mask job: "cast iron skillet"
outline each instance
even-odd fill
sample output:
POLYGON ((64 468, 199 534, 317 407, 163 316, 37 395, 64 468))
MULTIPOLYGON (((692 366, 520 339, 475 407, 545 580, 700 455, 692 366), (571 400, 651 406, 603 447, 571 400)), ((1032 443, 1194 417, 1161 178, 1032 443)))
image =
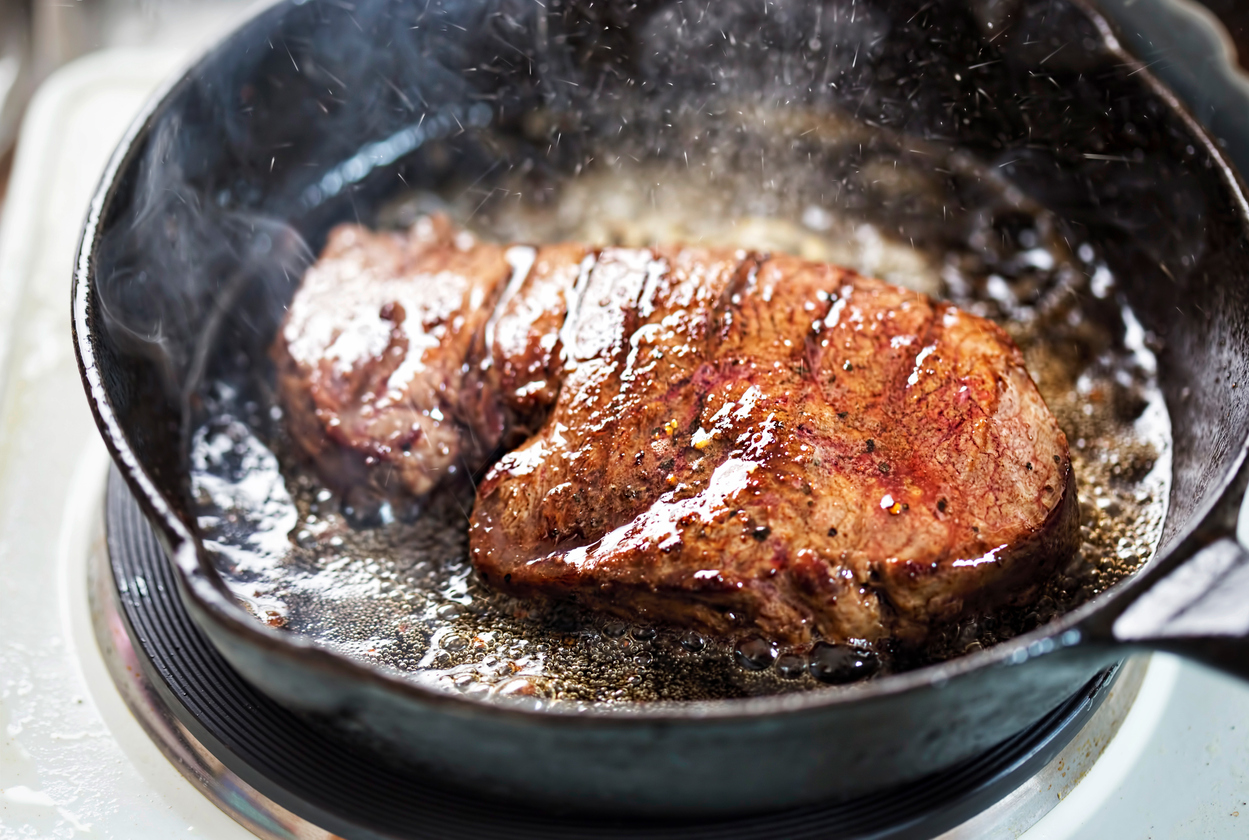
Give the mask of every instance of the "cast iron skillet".
POLYGON ((98 424, 119 467, 165 544, 190 613, 236 669, 279 702, 325 718, 445 778, 490 792, 581 807, 672 813, 744 811, 858 794, 915 779, 996 744, 1043 716, 1107 666, 1137 648, 1173 651, 1249 678, 1249 556, 1234 539, 1249 433, 1249 245, 1244 188, 1219 148, 1137 61, 1121 51, 1104 19, 1076 0, 710 3, 686 9, 664 0, 637 3, 504 0, 339 3, 304 0, 267 7, 170 86, 123 141, 91 206, 74 278, 73 323, 82 375, 98 424), (303 265, 334 222, 371 215, 393 193, 412 185, 438 190, 476 178, 487 185, 508 167, 533 166, 554 180, 568 175, 595 140, 613 131, 662 155, 698 149, 699 139, 678 133, 682 114, 715 113, 725 94, 844 115, 933 143, 949 143, 992 165, 1100 247, 1143 325, 1160 338, 1160 377, 1174 425, 1173 492, 1160 548, 1145 570, 1072 613, 1005 644, 954 661, 840 690, 705 704, 582 711, 511 707, 437 693, 263 626, 235 604, 197 538, 189 502, 187 444, 201 383, 261 366, 279 314, 303 265))

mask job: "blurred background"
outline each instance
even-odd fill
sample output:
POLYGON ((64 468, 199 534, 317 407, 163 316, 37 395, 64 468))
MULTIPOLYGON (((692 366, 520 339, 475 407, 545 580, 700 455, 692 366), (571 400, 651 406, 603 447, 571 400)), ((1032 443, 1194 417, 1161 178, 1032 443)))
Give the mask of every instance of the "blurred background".
POLYGON ((1244 0, 1204 0, 1203 4, 1212 12, 1221 19, 1230 32, 1235 43, 1240 57, 1242 66, 1249 68, 1249 3, 1244 0))
POLYGON ((209 44, 214 37, 225 32, 257 4, 254 0, 0 0, 0 201, 2 199, 12 158, 12 148, 25 107, 38 84, 57 68, 85 54, 106 48, 152 45, 189 49, 209 44))

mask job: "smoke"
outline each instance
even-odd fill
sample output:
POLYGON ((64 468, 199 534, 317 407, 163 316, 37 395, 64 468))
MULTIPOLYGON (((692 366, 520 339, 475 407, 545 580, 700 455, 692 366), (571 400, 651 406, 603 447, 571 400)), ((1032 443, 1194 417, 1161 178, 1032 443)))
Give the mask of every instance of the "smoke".
POLYGON ((182 419, 180 433, 184 448, 189 437, 193 395, 201 385, 228 323, 254 333, 255 342, 266 342, 273 315, 281 311, 313 256, 301 234, 283 220, 252 211, 220 205, 188 182, 180 162, 188 152, 183 145, 193 141, 176 115, 157 126, 138 172, 132 215, 122 236, 109 236, 99 254, 98 300, 103 323, 119 352, 148 362, 161 380, 161 392, 176 400, 182 419))

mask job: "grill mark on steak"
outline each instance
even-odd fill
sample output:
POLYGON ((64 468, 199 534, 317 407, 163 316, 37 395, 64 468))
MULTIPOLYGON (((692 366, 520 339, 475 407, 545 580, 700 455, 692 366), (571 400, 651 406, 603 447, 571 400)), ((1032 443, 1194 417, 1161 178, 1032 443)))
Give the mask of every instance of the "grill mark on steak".
POLYGON ((513 413, 520 442, 536 430, 553 404, 562 378, 567 312, 576 312, 578 300, 598 255, 579 245, 555 245, 538 249, 529 270, 513 296, 501 303, 489 328, 490 363, 496 387, 504 404, 513 413))
MULTIPOLYGON (((924 296, 832 266, 787 257, 680 247, 591 250, 575 244, 538 247, 525 274, 464 279, 463 289, 484 287, 482 312, 458 309, 465 330, 434 348, 435 361, 470 372, 439 392, 438 406, 456 418, 458 452, 481 463, 501 440, 507 449, 481 482, 470 525, 471 559, 484 580, 519 595, 570 600, 625 617, 668 621, 722 634, 750 625, 776 640, 921 644, 935 627, 973 612, 1027 603, 1078 544, 1078 508, 1066 441, 1023 366, 1021 353, 999 327, 924 296)), ((312 377, 290 359, 295 306, 274 350, 293 435, 326 474, 334 451, 370 452, 370 440, 322 434, 314 448, 306 442, 326 420, 320 401, 307 399, 312 377)), ((477 243, 466 249, 472 265, 497 265, 502 248, 477 243)), ((423 452, 425 483, 404 480, 408 493, 428 492, 438 452, 423 452)), ((342 376, 369 375, 376 358, 342 376)), ((340 256, 330 247, 319 266, 340 256)), ((338 408, 351 417, 349 397, 338 408)))

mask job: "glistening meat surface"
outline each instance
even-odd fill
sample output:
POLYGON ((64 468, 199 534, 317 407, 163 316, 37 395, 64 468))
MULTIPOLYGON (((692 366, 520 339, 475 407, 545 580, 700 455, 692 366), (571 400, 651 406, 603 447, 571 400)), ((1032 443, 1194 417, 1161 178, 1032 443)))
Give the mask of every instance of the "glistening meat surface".
POLYGON ((428 493, 447 475, 473 468, 494 451, 505 429, 498 402, 468 360, 479 356, 489 315, 511 276, 527 274, 534 250, 481 243, 440 216, 422 218, 407 234, 371 232, 353 224, 334 229, 318 262, 306 274, 273 346, 279 398, 286 411, 288 427, 298 447, 315 462, 325 482, 341 490, 365 484, 381 496, 428 493))
MULTIPOLYGON (((1066 440, 1026 372, 1020 352, 998 326, 927 297, 831 266, 785 257, 685 248, 595 250, 568 245, 537 248, 525 273, 507 271, 502 248, 473 243, 462 259, 496 266, 484 302, 435 350, 470 373, 469 399, 442 398, 460 441, 481 438, 477 425, 531 436, 496 462, 480 486, 469 532, 473 562, 485 581, 521 595, 573 600, 608 612, 727 633, 751 627, 776 640, 922 643, 934 627, 968 614, 1028 602, 1077 545, 1077 504, 1066 440)), ((293 415, 300 413, 300 380, 287 376, 282 398, 293 415)), ((276 354, 294 341, 292 316, 276 354)), ((424 404, 409 400, 418 427, 424 404)), ((431 461, 420 474, 437 475, 431 461)))

